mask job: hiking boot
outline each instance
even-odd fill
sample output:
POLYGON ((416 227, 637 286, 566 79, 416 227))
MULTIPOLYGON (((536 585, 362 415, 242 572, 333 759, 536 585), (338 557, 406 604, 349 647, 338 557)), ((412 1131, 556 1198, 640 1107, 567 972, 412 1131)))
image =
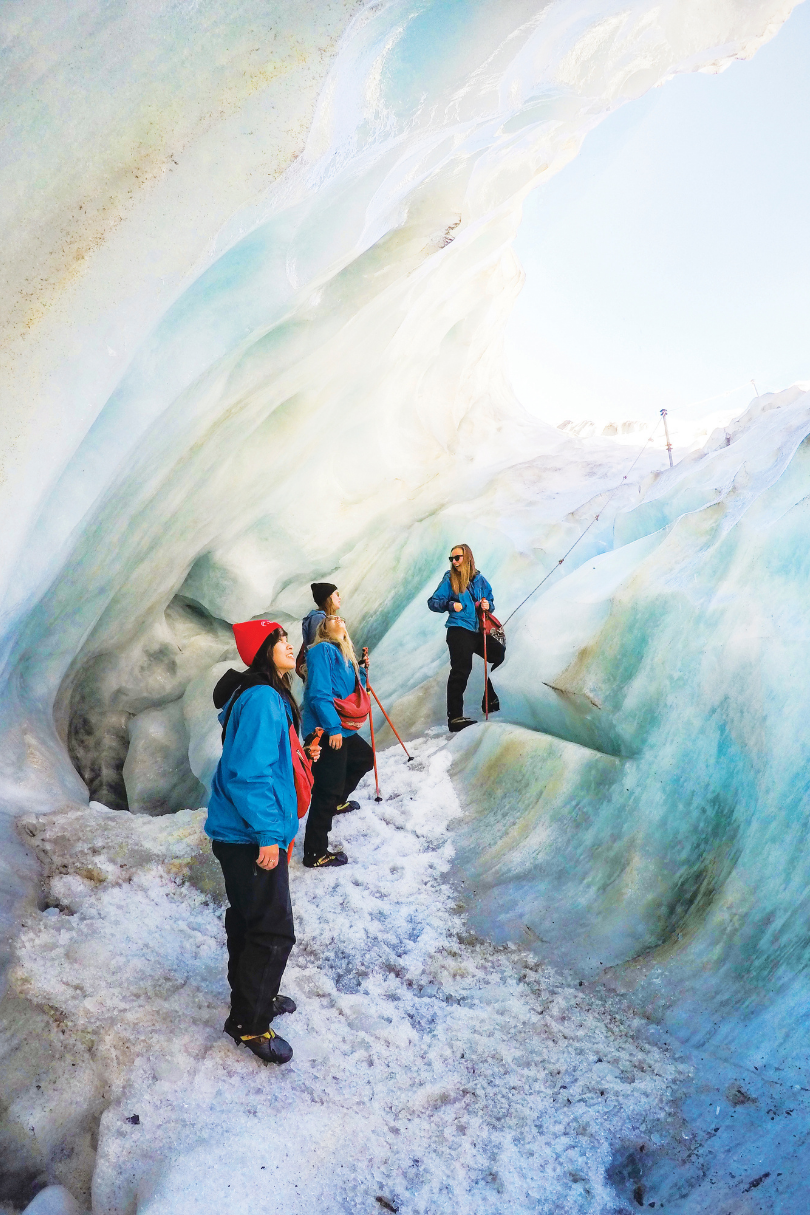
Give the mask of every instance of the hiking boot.
POLYGON ((461 716, 453 719, 448 719, 448 728, 451 733, 458 732, 473 724, 477 724, 475 720, 465 716, 461 716))
POLYGON ((328 851, 320 857, 308 857, 305 855, 303 859, 303 866, 309 868, 322 868, 332 866, 342 866, 348 864, 348 857, 343 851, 333 852, 328 851))
POLYGON ((360 803, 354 800, 349 800, 337 806, 333 813, 336 814, 341 814, 353 811, 360 808, 360 803))
POLYGON ((272 1019, 281 1015, 294 1013, 298 1007, 292 998, 279 994, 274 997, 273 1002, 273 1006, 272 1019))
POLYGON ((264 1063, 283 1064, 289 1062, 293 1056, 293 1049, 287 1041, 275 1034, 272 1029, 268 1029, 263 1035, 244 1035, 239 1037, 237 1044, 242 1043, 264 1063))
POLYGON ((500 711, 500 705, 498 695, 491 692, 488 699, 488 706, 486 699, 482 698, 481 706, 482 712, 491 714, 500 711))
MULTIPOLYGON (((295 1012, 297 1008, 296 1003, 289 997, 278 995, 273 999, 270 1017, 271 1021, 278 1016, 295 1012)), ((231 1037, 237 1044, 241 1038, 244 1025, 231 1013, 228 1017, 223 1027, 223 1031, 231 1037)))

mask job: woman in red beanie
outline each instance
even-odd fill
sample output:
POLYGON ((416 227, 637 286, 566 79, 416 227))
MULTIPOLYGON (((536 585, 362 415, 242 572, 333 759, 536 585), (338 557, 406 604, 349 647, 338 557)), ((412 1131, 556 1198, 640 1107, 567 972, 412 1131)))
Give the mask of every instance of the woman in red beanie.
POLYGON ((238 1043, 243 1043, 265 1062, 284 1063, 292 1058, 292 1047, 269 1027, 274 1016, 295 1011, 294 1001, 279 994, 279 986, 295 937, 288 878, 287 850, 298 830, 298 804, 293 772, 290 727, 298 731, 301 714, 290 690, 295 658, 285 630, 276 621, 258 620, 233 625, 239 655, 249 668, 242 674, 229 670, 215 688, 214 699, 223 728, 223 752, 213 779, 205 829, 223 871, 229 905, 225 917, 232 1009, 223 1029, 238 1043))

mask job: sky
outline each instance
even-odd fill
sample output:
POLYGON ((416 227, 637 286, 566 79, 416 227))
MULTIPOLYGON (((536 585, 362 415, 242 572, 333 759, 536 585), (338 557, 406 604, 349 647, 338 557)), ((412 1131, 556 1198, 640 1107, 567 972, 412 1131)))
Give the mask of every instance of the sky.
POLYGON ((757 392, 778 391, 810 376, 810 2, 806 0, 752 60, 734 62, 724 73, 681 75, 612 114, 588 136, 577 159, 528 198, 515 247, 527 278, 506 333, 506 351, 515 391, 528 409, 556 425, 566 419, 604 422, 636 419, 657 422, 660 408, 667 408, 675 431, 716 424, 742 411, 757 392))

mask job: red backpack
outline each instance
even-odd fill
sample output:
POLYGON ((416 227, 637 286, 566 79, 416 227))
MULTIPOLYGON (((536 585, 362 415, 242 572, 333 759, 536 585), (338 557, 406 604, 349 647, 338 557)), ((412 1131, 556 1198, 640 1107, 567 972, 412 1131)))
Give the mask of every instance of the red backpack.
MULTIPOLYGON (((294 782, 297 798, 297 810, 299 819, 303 818, 309 809, 314 782, 314 778, 310 761, 306 754, 293 724, 289 724, 289 732, 294 782)), ((315 731, 313 743, 319 745, 322 730, 319 726, 315 731)), ((295 841, 289 843, 287 852, 288 862, 290 861, 295 841)))
POLYGON ((476 608, 483 633, 488 637, 490 636, 505 648, 506 644, 505 631, 500 621, 490 611, 482 609, 479 600, 476 604, 476 608))
MULTIPOLYGON (((297 809, 299 820, 307 813, 310 804, 314 779, 310 760, 306 754, 293 724, 289 725, 289 734, 295 790, 297 797, 297 809)), ((315 741, 317 745, 321 732, 318 728, 315 741)))

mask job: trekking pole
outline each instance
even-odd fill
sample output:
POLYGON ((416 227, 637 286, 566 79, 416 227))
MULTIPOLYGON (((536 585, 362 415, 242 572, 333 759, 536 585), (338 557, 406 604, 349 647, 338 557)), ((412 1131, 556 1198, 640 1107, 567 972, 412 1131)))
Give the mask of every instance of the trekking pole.
POLYGON ((369 720, 373 761, 373 766, 375 778, 375 802, 381 802, 382 800, 379 783, 373 721, 373 710, 369 710, 369 720))
POLYGON ((484 695, 485 709, 485 720, 488 721, 488 682, 487 659, 487 648, 486 650, 487 635, 485 625, 485 621, 482 614, 483 646, 484 674, 485 674, 485 691, 484 695))
POLYGON ((367 690, 371 693, 382 712, 386 720, 406 754, 410 763, 414 758, 410 753, 399 735, 390 718, 386 712, 375 691, 367 680, 367 690))
POLYGON ((486 610, 481 609, 481 624, 483 639, 483 653, 485 684, 484 698, 485 716, 485 720, 488 721, 488 673, 487 650, 486 610))
MULTIPOLYGON (((375 802, 381 802, 382 800, 379 783, 373 720, 373 710, 370 705, 369 716, 369 721, 374 773, 375 777, 375 802)), ((368 649, 364 646, 363 653, 363 659, 365 663, 366 674, 368 683, 368 649)))

